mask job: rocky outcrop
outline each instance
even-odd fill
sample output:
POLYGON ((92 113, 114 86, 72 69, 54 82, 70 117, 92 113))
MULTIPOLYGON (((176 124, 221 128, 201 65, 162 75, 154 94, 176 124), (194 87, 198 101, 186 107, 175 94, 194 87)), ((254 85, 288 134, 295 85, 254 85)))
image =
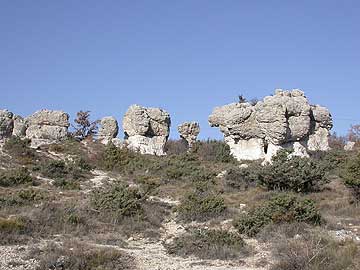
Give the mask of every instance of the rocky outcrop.
POLYGON ((3 140, 7 138, 11 137, 13 130, 14 126, 13 113, 7 110, 0 110, 0 140, 3 140))
POLYGON ((344 150, 347 151, 353 151, 355 147, 356 143, 352 141, 348 141, 344 147, 344 150))
POLYGON ((219 127, 224 136, 225 141, 230 147, 232 155, 239 160, 251 160, 264 159, 269 161, 278 150, 285 148, 289 148, 294 150, 292 154, 304 157, 308 156, 307 150, 314 150, 327 151, 329 147, 328 139, 329 135, 329 131, 332 127, 332 120, 330 112, 324 107, 317 105, 311 106, 302 91, 297 89, 290 91, 284 91, 278 88, 273 96, 268 96, 254 105, 249 103, 234 103, 215 108, 213 112, 209 117, 209 122, 212 127, 219 127))
POLYGON ((118 124, 117 120, 113 117, 109 116, 110 117, 105 117, 101 119, 100 123, 100 127, 98 133, 98 139, 101 143, 106 144, 114 139, 118 134, 118 124))
POLYGON ((12 134, 13 136, 17 136, 21 138, 25 137, 26 135, 27 124, 25 120, 20 116, 19 115, 15 115, 13 116, 14 124, 12 134))
POLYGON ((27 127, 26 132, 26 137, 31 139, 31 146, 35 148, 43 144, 47 144, 55 142, 60 141, 66 138, 68 134, 69 120, 69 115, 62 111, 41 110, 36 112, 30 116, 26 118, 27 127))
POLYGON ((178 131, 180 135, 180 136, 186 143, 189 149, 191 149, 196 141, 198 136, 200 132, 200 126, 198 122, 186 122, 178 126, 178 131))
POLYGON ((132 104, 126 113, 123 119, 123 128, 125 136, 124 144, 130 149, 137 151, 143 154, 161 155, 165 155, 164 148, 170 132, 170 115, 164 110, 157 108, 147 108, 132 104))

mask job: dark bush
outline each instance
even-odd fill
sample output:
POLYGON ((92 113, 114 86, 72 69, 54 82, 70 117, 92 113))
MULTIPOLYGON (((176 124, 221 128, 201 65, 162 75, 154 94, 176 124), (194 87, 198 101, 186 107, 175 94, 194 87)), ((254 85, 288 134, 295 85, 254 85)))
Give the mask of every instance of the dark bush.
POLYGON ((243 233, 251 237, 256 235, 265 226, 272 223, 297 222, 302 222, 314 225, 319 225, 321 222, 321 216, 316 207, 313 201, 306 199, 301 199, 295 195, 283 194, 279 194, 263 204, 253 209, 249 212, 242 215, 234 221, 234 225, 240 233, 243 233))
POLYGON ((341 175, 344 180, 346 186, 351 190, 356 202, 360 202, 360 154, 359 154, 355 157, 350 159, 346 162, 343 170, 342 171, 341 175))
POLYGON ((33 183, 33 179, 30 174, 27 168, 20 168, 7 171, 4 171, 0 172, 0 186, 4 187, 19 186, 17 185, 31 184, 33 183))
POLYGON ((222 259, 220 260, 238 258, 249 254, 249 250, 244 241, 238 233, 221 230, 197 229, 186 233, 176 238, 169 244, 165 246, 168 253, 184 257, 195 256, 201 259, 222 259))
POLYGON ((171 140, 171 139, 167 141, 165 147, 165 152, 169 155, 177 155, 185 153, 188 151, 188 147, 187 143, 183 140, 171 140))
POLYGON ((226 143, 222 141, 212 140, 208 139, 207 141, 196 142, 193 147, 193 152, 198 156, 200 160, 218 162, 225 162, 223 163, 235 162, 235 160, 232 156, 230 152, 230 148, 226 143))
POLYGON ((202 186, 198 185, 195 190, 186 194, 177 208, 178 215, 179 219, 186 221, 191 221, 195 220, 200 221, 204 221, 209 219, 218 217, 224 214, 226 210, 226 206, 223 198, 219 195, 210 191, 209 189, 202 186))
POLYGON ((133 188, 119 183, 115 183, 110 186, 105 190, 97 190, 93 192, 91 202, 95 209, 102 211, 106 211, 112 213, 114 220, 117 221, 121 220, 125 216, 138 216, 143 214, 142 201, 146 200, 146 196, 140 192, 137 188, 133 188))
POLYGON ((32 142, 28 139, 21 139, 17 136, 13 136, 7 140, 6 141, 4 145, 4 150, 5 150, 19 162, 24 165, 28 164, 32 164, 35 160, 36 154, 35 150, 30 148, 30 142, 32 142))
POLYGON ((226 186, 227 186, 234 189, 242 190, 246 190, 250 187, 255 187, 262 169, 259 164, 252 164, 248 166, 250 167, 244 168, 232 168, 228 170, 225 176, 225 182, 226 186))
POLYGON ((297 157, 288 158, 288 151, 280 151, 272 160, 272 164, 263 167, 258 176, 259 183, 270 190, 276 190, 300 192, 310 192, 318 189, 323 185, 329 181, 325 176, 325 170, 319 163, 312 159, 297 157))

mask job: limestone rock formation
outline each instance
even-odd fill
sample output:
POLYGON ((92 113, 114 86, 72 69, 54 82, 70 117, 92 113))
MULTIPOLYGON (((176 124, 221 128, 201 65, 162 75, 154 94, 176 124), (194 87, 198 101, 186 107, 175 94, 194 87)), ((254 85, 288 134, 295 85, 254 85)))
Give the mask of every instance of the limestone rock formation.
POLYGON ((105 117, 101 119, 100 123, 100 127, 98 133, 98 139, 101 143, 106 144, 114 139, 118 134, 118 124, 117 120, 113 117, 109 116, 110 117, 105 117))
POLYGON ((344 147, 344 150, 347 151, 353 151, 355 147, 356 143, 352 141, 348 141, 344 147))
POLYGON ((13 116, 14 124, 12 134, 13 136, 17 136, 21 138, 25 137, 26 133, 27 125, 26 121, 20 116, 19 115, 15 115, 13 116))
POLYGON ((13 113, 7 110, 0 110, 0 140, 7 139, 5 138, 11 137, 14 126, 13 113))
POLYGON ((164 148, 170 132, 170 115, 164 110, 157 108, 147 108, 136 105, 130 106, 123 119, 123 127, 125 135, 125 139, 124 143, 128 148, 139 152, 143 154, 161 155, 165 155, 164 148))
POLYGON ((62 140, 66 138, 68 134, 69 120, 69 115, 62 111, 40 110, 25 119, 27 123, 26 136, 27 138, 31 139, 31 146, 36 148, 40 145, 45 144, 56 142, 62 140))
POLYGON ((189 149, 191 149, 194 144, 195 143, 200 132, 200 126, 198 122, 186 122, 178 126, 178 131, 180 135, 181 138, 186 141, 187 144, 189 149))
POLYGON ((332 127, 332 118, 330 112, 324 107, 317 105, 310 105, 303 91, 296 89, 289 91, 284 91, 278 88, 273 96, 268 96, 254 105, 247 103, 234 103, 215 108, 209 118, 209 122, 212 127, 219 127, 224 136, 224 140, 230 147, 232 155, 239 160, 251 160, 264 159, 269 161, 278 150, 285 148, 289 148, 294 150, 292 155, 306 157, 308 155, 306 150, 316 150, 327 151, 329 147, 328 139, 329 135, 329 131, 332 127))

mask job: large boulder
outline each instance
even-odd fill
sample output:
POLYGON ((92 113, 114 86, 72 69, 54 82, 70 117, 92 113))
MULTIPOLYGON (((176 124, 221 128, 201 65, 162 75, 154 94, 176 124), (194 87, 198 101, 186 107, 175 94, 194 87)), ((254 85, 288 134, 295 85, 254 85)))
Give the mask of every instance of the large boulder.
POLYGON ((200 132, 200 126, 198 122, 186 122, 178 126, 178 131, 180 135, 181 138, 185 141, 188 146, 189 149, 191 149, 194 144, 195 143, 200 132))
POLYGON ((26 122, 22 117, 18 115, 14 115, 13 117, 14 123, 13 132, 12 130, 12 135, 15 136, 22 138, 26 136, 27 123, 26 122))
POLYGON ((270 160, 276 154, 279 149, 294 149, 293 155, 305 157, 308 156, 306 150, 318 150, 325 151, 329 149, 328 139, 329 131, 332 127, 332 120, 330 112, 324 107, 317 105, 310 105, 303 91, 296 89, 289 91, 277 89, 274 95, 266 97, 255 104, 246 103, 234 103, 215 108, 209 118, 209 124, 214 127, 219 127, 221 132, 224 134, 225 141, 230 147, 232 155, 239 160, 250 160, 261 159, 270 160))
POLYGON ((144 154, 161 155, 165 155, 164 149, 170 132, 170 126, 171 122, 169 113, 159 108, 148 108, 137 105, 130 106, 123 119, 123 128, 125 136, 124 145, 133 150, 139 151, 144 154))
POLYGON ((7 138, 11 137, 13 130, 14 126, 13 113, 7 110, 0 110, 0 140, 3 140, 7 138))
POLYGON ((100 123, 100 127, 98 133, 98 139, 101 143, 106 144, 114 139, 118 134, 118 123, 116 119, 114 117, 110 116, 109 117, 105 117, 101 119, 100 123))
POLYGON ((47 144, 57 142, 65 139, 68 135, 69 119, 69 115, 62 111, 41 110, 36 112, 30 116, 26 118, 27 127, 26 132, 26 137, 31 139, 31 146, 35 148, 43 144, 47 144))

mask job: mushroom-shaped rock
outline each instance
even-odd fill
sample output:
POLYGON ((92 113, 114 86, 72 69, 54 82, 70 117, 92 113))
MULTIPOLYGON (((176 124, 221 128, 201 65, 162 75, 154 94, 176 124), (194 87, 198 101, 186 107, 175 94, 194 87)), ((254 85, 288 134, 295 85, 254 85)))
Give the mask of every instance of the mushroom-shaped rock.
POLYGON ((117 120, 113 117, 112 116, 108 116, 101 119, 100 123, 100 127, 98 133, 98 139, 101 143, 106 144, 109 142, 118 135, 118 124, 117 120))
POLYGON ((190 150, 194 144, 195 143, 200 132, 200 126, 198 122, 186 122, 178 126, 178 131, 179 133, 181 138, 186 141, 187 144, 188 146, 190 150))
POLYGON ((148 108, 137 105, 132 105, 125 114, 123 121, 123 126, 125 137, 124 145, 133 150, 138 151, 143 154, 165 155, 164 148, 170 132, 170 115, 164 110, 157 108, 148 108))
POLYGON ((7 139, 5 138, 11 137, 13 131, 14 123, 13 117, 13 113, 7 110, 0 110, 0 140, 7 139))
POLYGON ((47 144, 57 142, 63 140, 67 137, 68 133, 69 121, 69 115, 62 111, 45 110, 41 110, 36 112, 30 116, 26 118, 26 121, 28 126, 26 130, 26 137, 31 139, 31 146, 35 148, 43 144, 47 144))
POLYGON ((230 147, 232 155, 239 160, 251 160, 260 159, 271 160, 272 156, 276 154, 279 149, 290 148, 294 150, 293 155, 303 156, 307 156, 306 150, 321 150, 325 151, 329 149, 328 141, 329 131, 332 127, 332 120, 330 112, 324 107, 318 105, 314 106, 310 105, 303 91, 296 89, 289 91, 287 90, 277 89, 274 95, 265 97, 263 100, 254 105, 247 103, 234 103, 215 108, 213 112, 209 117, 209 124, 215 127, 219 127, 224 136, 224 140, 230 147))

